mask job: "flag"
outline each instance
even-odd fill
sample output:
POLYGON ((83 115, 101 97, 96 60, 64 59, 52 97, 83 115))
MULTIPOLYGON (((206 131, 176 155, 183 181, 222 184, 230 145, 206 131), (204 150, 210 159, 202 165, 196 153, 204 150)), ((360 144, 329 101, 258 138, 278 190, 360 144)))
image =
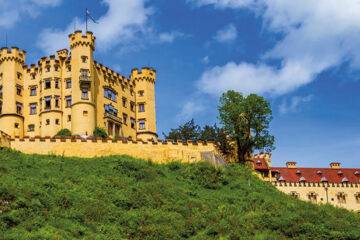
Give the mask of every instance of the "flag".
POLYGON ((86 9, 86 13, 87 17, 89 17, 94 23, 98 24, 98 22, 91 16, 89 11, 86 9))

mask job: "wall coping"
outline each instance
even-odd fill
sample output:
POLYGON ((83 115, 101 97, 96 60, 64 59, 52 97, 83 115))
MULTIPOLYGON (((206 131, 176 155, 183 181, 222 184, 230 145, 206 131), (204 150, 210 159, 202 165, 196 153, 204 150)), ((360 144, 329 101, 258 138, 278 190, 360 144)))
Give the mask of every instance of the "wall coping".
POLYGON ((330 187, 339 188, 337 187, 356 188, 360 188, 360 183, 350 183, 352 182, 346 183, 336 183, 322 182, 324 183, 316 182, 280 182, 275 181, 271 182, 272 185, 282 187, 330 187))

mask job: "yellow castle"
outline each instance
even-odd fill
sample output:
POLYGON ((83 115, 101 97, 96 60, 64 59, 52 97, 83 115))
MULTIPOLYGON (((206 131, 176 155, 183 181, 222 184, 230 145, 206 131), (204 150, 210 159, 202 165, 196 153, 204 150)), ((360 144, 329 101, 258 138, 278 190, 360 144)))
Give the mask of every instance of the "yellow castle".
POLYGON ((81 31, 77 31, 69 36, 70 53, 67 49, 60 50, 49 58, 45 57, 38 61, 38 66, 32 63, 30 67, 24 65, 26 52, 16 47, 9 49, 5 47, 1 49, 0 56, 0 130, 14 137, 54 136, 59 130, 67 128, 75 135, 85 136, 92 135, 96 126, 104 128, 110 136, 117 136, 146 139, 156 139, 155 88, 156 71, 149 68, 133 69, 129 79, 95 61, 93 55, 95 48, 95 38, 92 32, 87 32, 84 36, 81 31))

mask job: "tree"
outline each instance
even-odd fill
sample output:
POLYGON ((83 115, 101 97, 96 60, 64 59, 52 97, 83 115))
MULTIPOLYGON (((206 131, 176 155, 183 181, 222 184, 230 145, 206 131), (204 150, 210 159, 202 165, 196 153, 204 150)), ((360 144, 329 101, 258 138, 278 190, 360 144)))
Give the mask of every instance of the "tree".
POLYGON ((180 125, 179 127, 175 129, 171 129, 168 135, 163 134, 166 139, 172 139, 176 140, 180 139, 183 140, 198 140, 199 138, 201 129, 200 126, 195 124, 194 119, 193 119, 183 124, 185 125, 180 125))
POLYGON ((218 106, 219 114, 219 118, 225 129, 226 134, 230 137, 230 139, 236 143, 237 153, 239 162, 247 165, 252 166, 252 161, 251 157, 252 153, 255 149, 264 149, 269 152, 274 149, 274 137, 270 135, 268 130, 270 122, 273 119, 270 104, 262 97, 255 94, 250 94, 245 98, 242 94, 232 90, 225 92, 220 99, 220 105, 218 106))
POLYGON ((59 130, 55 136, 61 136, 61 138, 66 138, 64 137, 72 136, 72 134, 70 130, 65 128, 66 129, 61 129, 60 132, 59 130))
POLYGON ((225 133, 223 128, 219 128, 215 123, 214 126, 205 125, 201 132, 200 137, 200 138, 202 141, 211 140, 218 144, 218 145, 223 153, 226 154, 230 153, 231 149, 232 151, 233 149, 228 140, 227 137, 226 133, 225 133))
POLYGON ((103 128, 99 127, 96 127, 93 132, 93 134, 95 138, 100 137, 106 139, 104 138, 108 138, 108 136, 106 132, 103 128))

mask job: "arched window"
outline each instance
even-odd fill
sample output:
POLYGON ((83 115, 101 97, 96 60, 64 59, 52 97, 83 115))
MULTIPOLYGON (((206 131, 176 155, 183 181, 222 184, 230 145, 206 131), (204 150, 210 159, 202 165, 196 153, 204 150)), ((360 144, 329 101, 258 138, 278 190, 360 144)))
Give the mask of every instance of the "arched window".
POLYGON ((339 203, 346 203, 346 194, 344 192, 340 192, 336 195, 339 203))
POLYGON ((317 201, 317 194, 314 192, 310 192, 309 194, 308 192, 308 197, 309 201, 313 202, 314 203, 318 202, 317 201))
POLYGON ((300 194, 295 191, 292 191, 288 194, 291 196, 295 198, 299 198, 300 194))

